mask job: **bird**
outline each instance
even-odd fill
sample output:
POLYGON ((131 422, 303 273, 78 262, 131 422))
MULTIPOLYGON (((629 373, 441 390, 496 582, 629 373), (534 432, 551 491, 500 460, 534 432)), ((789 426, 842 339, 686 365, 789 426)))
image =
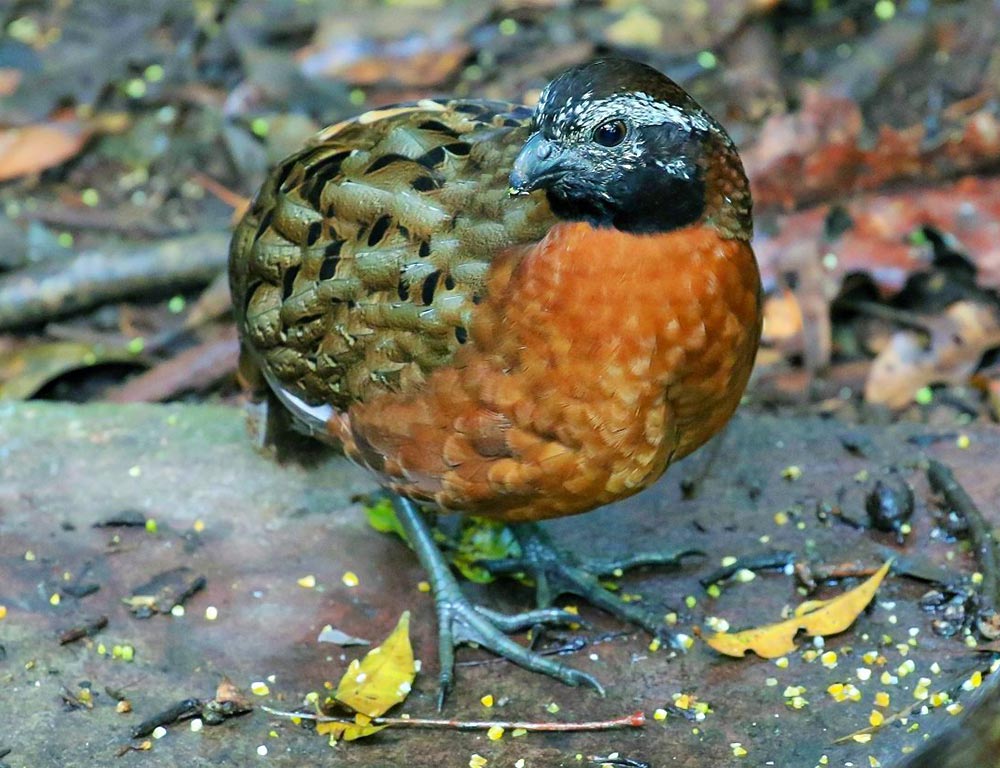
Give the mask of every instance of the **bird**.
POLYGON ((587 512, 639 492, 722 429, 739 405, 753 366, 761 330, 761 280, 752 248, 752 199, 738 151, 725 129, 676 83, 649 65, 626 59, 602 58, 567 69, 544 87, 535 106, 468 98, 429 99, 376 109, 322 130, 270 173, 234 231, 228 266, 241 346, 241 371, 257 402, 372 472, 392 500, 394 511, 432 586, 438 622, 439 708, 454 683, 455 647, 469 642, 570 685, 604 688, 594 676, 516 643, 507 634, 530 627, 580 620, 553 604, 566 591, 676 644, 661 619, 601 586, 599 575, 618 566, 674 561, 676 554, 633 552, 616 562, 592 562, 556 546, 539 521, 587 512), (488 517, 512 525, 522 556, 496 566, 533 577, 539 606, 508 616, 468 600, 435 542, 423 510, 488 517))

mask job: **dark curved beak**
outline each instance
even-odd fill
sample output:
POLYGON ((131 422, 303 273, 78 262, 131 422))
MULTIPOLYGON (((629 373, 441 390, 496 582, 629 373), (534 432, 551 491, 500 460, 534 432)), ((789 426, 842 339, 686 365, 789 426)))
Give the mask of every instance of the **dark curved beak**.
POLYGON ((557 144, 546 139, 539 131, 530 137, 521 150, 515 161, 509 179, 510 183, 509 194, 514 195, 525 195, 542 186, 550 179, 560 176, 564 170, 564 151, 559 148, 557 144))

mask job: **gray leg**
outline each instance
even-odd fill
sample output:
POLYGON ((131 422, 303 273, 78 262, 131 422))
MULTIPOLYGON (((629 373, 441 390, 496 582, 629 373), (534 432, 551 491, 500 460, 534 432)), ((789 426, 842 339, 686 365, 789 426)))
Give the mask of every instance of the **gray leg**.
POLYGON ((454 646, 464 643, 475 643, 527 669, 549 675, 571 686, 588 685, 604 696, 603 686, 590 675, 532 651, 506 637, 503 633, 538 624, 560 624, 579 623, 579 616, 545 606, 541 609, 512 616, 504 616, 472 604, 462 593, 455 578, 433 539, 429 526, 415 504, 410 500, 394 495, 392 501, 398 519, 429 578, 433 591, 439 625, 440 680, 438 706, 440 710, 454 682, 454 646))

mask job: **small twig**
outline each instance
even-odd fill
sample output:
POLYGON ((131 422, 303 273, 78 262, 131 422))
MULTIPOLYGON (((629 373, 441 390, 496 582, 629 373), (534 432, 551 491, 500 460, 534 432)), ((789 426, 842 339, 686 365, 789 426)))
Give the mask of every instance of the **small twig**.
POLYGON ((795 561, 795 552, 781 550, 755 554, 740 558, 731 564, 714 570, 707 575, 699 579, 699 583, 705 588, 712 584, 725 581, 741 570, 759 571, 764 570, 783 569, 795 561))
POLYGON ((613 753, 607 756, 593 755, 589 755, 588 760, 592 763, 596 763, 602 766, 613 766, 613 768, 651 768, 650 763, 632 758, 622 756, 617 753, 613 753))
POLYGON ((983 580, 982 594, 989 609, 995 613, 1000 600, 1000 568, 998 562, 997 544, 989 527, 975 503, 966 491, 958 482, 949 468, 941 462, 932 459, 928 461, 927 476, 932 488, 943 495, 945 500, 966 522, 969 537, 976 553, 983 580))
POLYGON ((164 226, 149 220, 148 216, 134 211, 123 214, 115 210, 105 210, 86 208, 56 208, 45 207, 32 211, 26 211, 20 214, 20 218, 40 221, 54 226, 80 230, 102 230, 152 238, 163 238, 175 236, 181 232, 181 228, 164 226))
POLYGON ((131 733, 132 738, 141 738, 150 734, 158 727, 168 725, 178 721, 194 717, 202 712, 204 705, 202 700, 191 698, 178 702, 165 710, 143 721, 132 728, 131 733))
POLYGON ((191 180, 200 185, 223 203, 233 208, 233 216, 235 220, 241 217, 250 206, 250 198, 245 197, 229 189, 213 178, 201 172, 196 172, 191 175, 191 180))
POLYGON ((93 709, 93 702, 89 700, 83 700, 77 696, 64 685, 60 687, 60 696, 67 707, 71 709, 81 709, 79 708, 93 709))
POLYGON ((235 327, 227 326, 207 340, 183 351, 171 358, 105 392, 104 399, 110 402, 145 402, 170 399, 183 392, 201 390, 235 373, 239 356, 239 343, 235 327))
POLYGON ((23 268, 0 277, 0 331, 43 322, 111 302, 209 283, 226 265, 229 235, 225 232, 209 232, 159 242, 80 252, 66 260, 23 268))
POLYGON ((95 634, 99 631, 107 626, 109 621, 107 616, 101 616, 82 625, 68 629, 59 635, 59 645, 65 645, 95 634))
POLYGON ((927 334, 932 332, 927 320, 913 313, 874 302, 861 300, 847 300, 837 301, 837 308, 849 309, 859 313, 885 320, 927 334))
MULTIPOLYGON (((438 719, 395 717, 375 717, 371 719, 371 725, 381 725, 399 727, 450 729, 463 731, 484 730, 499 727, 509 730, 520 729, 533 732, 558 732, 599 731, 644 726, 646 721, 644 712, 638 711, 629 715, 609 720, 576 722, 554 722, 550 723, 526 721, 505 721, 501 720, 479 721, 469 721, 453 719, 438 719)), ((278 710, 262 705, 261 709, 275 716, 310 720, 320 723, 342 723, 348 725, 357 725, 353 718, 334 717, 310 713, 295 712, 278 710)))

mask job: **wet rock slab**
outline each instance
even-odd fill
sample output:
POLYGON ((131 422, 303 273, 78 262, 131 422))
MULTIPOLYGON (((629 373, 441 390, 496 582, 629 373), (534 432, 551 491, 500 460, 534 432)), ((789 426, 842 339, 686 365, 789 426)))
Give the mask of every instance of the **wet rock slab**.
MULTIPOLYGON (((942 707, 877 732, 868 743, 834 741, 867 725, 879 690, 891 694, 886 715, 912 704, 920 677, 931 678, 930 691, 950 688, 989 661, 956 638, 938 637, 918 603, 928 584, 893 575, 852 629, 825 643, 838 657, 832 668, 793 652, 785 669, 758 658, 723 659, 698 642, 683 659, 649 649, 649 639, 581 605, 593 627, 569 637, 587 642, 566 660, 596 674, 608 688, 607 698, 568 688, 467 648, 445 716, 463 719, 595 721, 643 710, 651 717, 645 728, 626 731, 528 736, 490 741, 484 734, 389 729, 363 742, 330 746, 313 732, 260 711, 194 733, 185 722, 170 727, 150 750, 114 757, 136 723, 185 698, 211 697, 223 676, 248 691, 252 681, 266 681, 270 694, 253 700, 292 710, 307 692, 336 681, 360 649, 315 642, 324 624, 375 642, 386 635, 404 609, 412 610, 413 643, 424 668, 402 710, 415 717, 435 716, 435 626, 431 599, 416 587, 424 575, 402 542, 369 529, 357 496, 375 489, 370 477, 333 455, 319 453, 310 466, 276 463, 253 452, 239 411, 215 406, 0 405, 0 606, 0 749, 12 749, 4 763, 14 766, 175 765, 345 765, 465 766, 474 752, 496 766, 580 765, 610 753, 656 766, 752 765, 813 766, 826 754, 830 765, 892 765, 955 720, 942 707), (206 584, 186 598, 184 614, 137 618, 122 600, 154 576, 182 567, 206 584), (675 709, 662 723, 650 716, 683 692, 711 705, 700 722, 675 709), (60 646, 59 634, 103 615, 109 623, 91 636, 60 646), (856 685, 862 700, 835 702, 826 689, 837 681, 856 685), (92 690, 93 708, 68 708, 60 693, 92 690), (127 694, 134 711, 121 715, 106 687, 127 694), (894 683, 881 680, 909 658, 915 670, 894 683), (788 706, 787 687, 804 686, 802 709, 788 706), (134 647, 132 661, 113 658, 114 645, 134 647), (479 698, 488 692, 501 704, 486 711, 479 698), (357 587, 342 583, 346 571, 358 574, 357 587), (861 656, 877 649, 881 662, 866 663, 861 656), (311 574, 317 582, 310 590, 296 581, 311 574), (95 528, 102 521, 139 523, 95 528)), ((971 428, 966 449, 948 432, 935 441, 924 427, 848 428, 833 422, 744 417, 736 421, 718 445, 673 468, 657 486, 620 505, 551 526, 558 539, 584 553, 613 555, 658 547, 694 547, 709 553, 674 570, 652 569, 625 576, 620 587, 660 611, 678 611, 678 629, 689 634, 709 616, 725 617, 734 628, 778 620, 784 607, 802 601, 791 576, 770 571, 710 598, 698 581, 725 557, 788 549, 808 563, 876 565, 895 552, 961 576, 977 567, 966 547, 935 534, 939 510, 916 462, 925 455, 947 462, 991 522, 1000 517, 1000 429, 971 428), (863 473, 878 476, 894 465, 915 490, 913 530, 901 548, 893 536, 818 518, 816 508, 825 501, 864 521, 863 473)), ((512 610, 525 606, 531 595, 518 584, 502 582, 469 589, 491 606, 512 610)), ((831 596, 857 582, 849 579, 818 594, 831 596)))

